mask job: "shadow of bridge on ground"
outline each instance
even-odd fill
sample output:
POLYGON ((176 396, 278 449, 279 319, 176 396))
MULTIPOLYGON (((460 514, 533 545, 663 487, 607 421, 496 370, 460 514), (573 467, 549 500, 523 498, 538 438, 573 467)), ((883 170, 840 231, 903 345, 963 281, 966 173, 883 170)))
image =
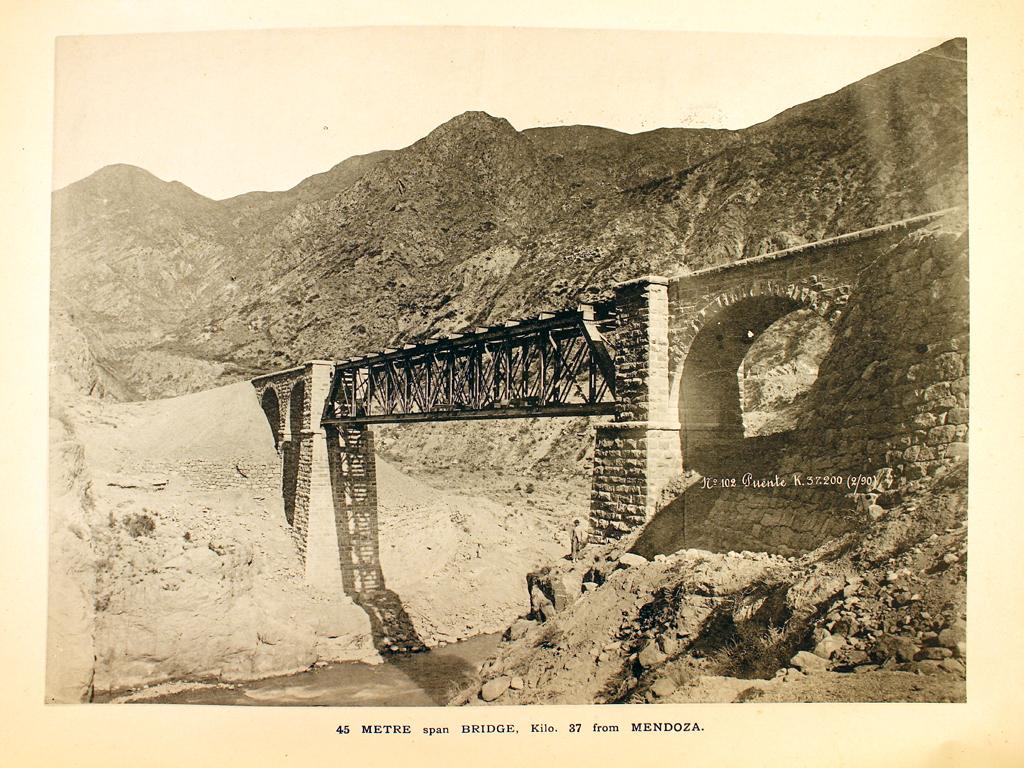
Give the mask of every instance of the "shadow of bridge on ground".
POLYGON ((399 596, 386 586, 380 560, 378 505, 376 486, 376 464, 372 431, 364 428, 329 428, 327 432, 328 462, 342 581, 345 592, 369 615, 374 645, 382 655, 423 651, 425 647, 399 596))

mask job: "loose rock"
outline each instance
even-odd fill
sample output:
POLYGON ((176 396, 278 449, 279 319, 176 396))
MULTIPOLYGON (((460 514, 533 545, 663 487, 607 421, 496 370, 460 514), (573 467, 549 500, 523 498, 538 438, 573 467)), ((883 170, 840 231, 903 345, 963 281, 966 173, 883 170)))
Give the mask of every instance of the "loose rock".
POLYGON ((666 656, 660 650, 656 642, 652 640, 648 642, 640 652, 638 656, 638 663, 645 668, 649 668, 661 663, 665 660, 666 656))
POLYGON ((518 640, 527 634, 531 628, 537 626, 537 622, 526 619, 520 618, 512 624, 508 631, 508 636, 510 640, 518 640))
POLYGON ((884 635, 876 642, 871 655, 877 660, 883 662, 893 660, 905 662, 912 662, 920 649, 915 641, 907 637, 891 635, 884 635))
POLYGON ((662 698, 669 696, 676 691, 677 687, 674 681, 666 677, 658 679, 651 687, 651 690, 655 697, 662 698))
POLYGON ((625 553, 618 558, 618 563, 626 567, 636 567, 646 565, 649 561, 642 556, 634 553, 625 553))
POLYGON ((827 671, 828 666, 828 662, 819 656, 807 651, 800 651, 790 659, 791 665, 808 674, 827 671))
POLYGON ((814 654, 824 659, 829 659, 840 649, 846 645, 846 640, 844 637, 830 634, 817 643, 814 649, 814 654))
POLYGON ((507 676, 503 676, 490 680, 483 685, 480 692, 480 696, 483 700, 488 702, 493 701, 501 697, 510 688, 512 680, 507 676))

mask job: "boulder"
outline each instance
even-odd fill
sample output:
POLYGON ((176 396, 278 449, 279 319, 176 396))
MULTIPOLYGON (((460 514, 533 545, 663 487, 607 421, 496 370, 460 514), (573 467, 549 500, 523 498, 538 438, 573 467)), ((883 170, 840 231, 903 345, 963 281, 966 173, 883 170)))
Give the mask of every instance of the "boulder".
POLYGON ((634 553, 628 553, 628 552, 621 555, 618 559, 619 564, 625 567, 637 567, 645 565, 649 562, 645 557, 634 553))
POLYGON ((827 671, 828 667, 828 662, 821 657, 808 651, 800 651, 791 658, 790 663, 792 666, 808 674, 827 671))
POLYGON ((668 656, 674 655, 679 650, 679 641, 672 635, 667 633, 659 636, 658 641, 660 649, 668 656))
POLYGON ((942 673, 944 671, 941 666, 941 662, 932 660, 926 660, 924 661, 916 662, 913 666, 914 670, 925 675, 934 675, 942 673))
POLYGON ((651 687, 651 692, 658 698, 664 698, 670 695, 676 691, 677 687, 674 681, 667 677, 661 677, 651 687))
POLYGON ((829 634, 818 642, 815 647, 813 653, 818 656, 824 659, 830 659, 835 653, 846 645, 846 639, 841 636, 829 634))
POLYGON ((912 662, 919 651, 919 647, 913 639, 906 637, 891 635, 882 635, 875 644, 871 652, 872 656, 879 662, 894 660, 902 662, 912 662))
POLYGON ((959 620, 940 632, 938 636, 938 643, 942 646, 952 650, 957 648, 958 643, 962 643, 966 641, 966 623, 961 620, 959 620))
POLYGON ((954 654, 950 649, 942 647, 928 647, 921 650, 916 656, 916 660, 920 661, 927 660, 933 660, 940 661, 950 657, 954 654))
POLYGON ((542 621, 546 621, 550 618, 555 615, 556 611, 552 602, 543 591, 538 584, 533 584, 530 591, 531 607, 531 614, 535 616, 542 621))
POLYGON ((963 675, 966 673, 966 669, 962 662, 955 659, 946 659, 939 662, 939 667, 948 672, 963 675))
POLYGON ((489 680, 481 687, 480 696, 483 700, 488 702, 493 701, 501 697, 511 686, 512 679, 507 676, 502 676, 489 680))
POLYGON ((521 690, 526 686, 522 677, 516 676, 517 677, 512 677, 509 685, 510 689, 515 690, 521 690))
POLYGON ((646 669, 661 663, 665 660, 666 656, 659 648, 656 642, 652 640, 648 642, 640 652, 638 656, 638 663, 646 669))
POLYGON ((854 649, 848 651, 845 655, 845 660, 848 665, 853 666, 858 666, 866 663, 871 659, 865 651, 854 649))
POLYGON ((531 603, 534 615, 542 615, 547 619, 556 612, 564 611, 581 597, 583 591, 582 582, 582 573, 577 571, 562 572, 547 568, 527 575, 527 586, 531 596, 531 603))

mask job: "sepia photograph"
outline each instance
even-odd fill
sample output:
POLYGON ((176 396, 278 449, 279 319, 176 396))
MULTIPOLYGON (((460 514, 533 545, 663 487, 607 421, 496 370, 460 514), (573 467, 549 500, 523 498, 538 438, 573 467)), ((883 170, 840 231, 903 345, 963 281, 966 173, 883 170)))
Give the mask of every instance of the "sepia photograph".
MULTIPOLYGON (((49 312, 49 510, 46 702, 368 707, 834 702, 967 702, 969 389, 967 39, 476 27, 370 27, 68 36, 56 38, 49 312)), ((666 722, 653 705, 641 718, 678 731, 697 723, 666 722)))

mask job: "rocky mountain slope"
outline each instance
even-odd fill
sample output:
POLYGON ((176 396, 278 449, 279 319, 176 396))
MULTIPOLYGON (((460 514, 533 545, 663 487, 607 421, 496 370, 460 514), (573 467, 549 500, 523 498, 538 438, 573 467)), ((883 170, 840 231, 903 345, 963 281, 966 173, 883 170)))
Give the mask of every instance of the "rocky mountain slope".
POLYGON ((420 336, 567 305, 607 290, 615 282, 649 271, 678 273, 945 207, 966 201, 966 42, 955 40, 741 132, 675 128, 634 135, 585 126, 516 130, 507 121, 478 112, 457 116, 408 148, 352 158, 286 192, 256 192, 221 201, 208 200, 177 182, 163 182, 137 167, 110 166, 53 194, 53 303, 84 333, 107 371, 130 382, 139 397, 167 395, 314 357, 340 357, 420 336))

